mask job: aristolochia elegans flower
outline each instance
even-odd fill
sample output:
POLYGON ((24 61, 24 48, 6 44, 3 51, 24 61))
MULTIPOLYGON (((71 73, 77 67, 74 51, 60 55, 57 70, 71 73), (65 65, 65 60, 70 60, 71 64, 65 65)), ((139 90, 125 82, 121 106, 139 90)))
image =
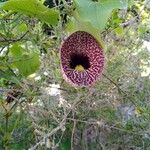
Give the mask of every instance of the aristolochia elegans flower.
POLYGON ((104 55, 102 47, 98 41, 90 34, 84 31, 77 31, 69 36, 64 42, 62 45, 61 50, 61 66, 63 74, 65 80, 75 86, 79 86, 83 87, 85 86, 89 86, 96 82, 98 78, 102 75, 102 73, 104 66, 104 55))

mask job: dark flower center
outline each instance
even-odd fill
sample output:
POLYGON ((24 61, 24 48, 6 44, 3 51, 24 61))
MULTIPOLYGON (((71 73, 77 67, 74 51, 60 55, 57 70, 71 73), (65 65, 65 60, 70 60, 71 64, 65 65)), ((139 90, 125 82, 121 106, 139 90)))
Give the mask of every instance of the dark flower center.
POLYGON ((91 0, 94 2, 98 2, 98 0, 91 0))
POLYGON ((74 69, 78 66, 80 65, 85 69, 86 69, 90 68, 90 64, 88 56, 81 54, 72 54, 70 58, 70 68, 74 69))

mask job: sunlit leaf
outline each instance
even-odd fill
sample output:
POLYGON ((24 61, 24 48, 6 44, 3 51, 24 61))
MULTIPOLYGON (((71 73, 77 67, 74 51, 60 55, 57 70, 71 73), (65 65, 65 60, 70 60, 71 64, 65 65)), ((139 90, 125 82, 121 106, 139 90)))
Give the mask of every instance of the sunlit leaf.
POLYGON ((33 17, 35 17, 41 20, 42 21, 47 23, 51 25, 57 25, 58 21, 59 15, 58 11, 54 10, 55 9, 50 9, 43 5, 40 1, 36 0, 10 0, 4 3, 1 8, 5 10, 11 10, 17 12, 33 17))
POLYGON ((20 24, 17 28, 19 32, 26 32, 28 29, 27 25, 25 23, 21 23, 23 24, 20 24))
POLYGON ((74 1, 76 5, 76 14, 84 21, 90 22, 92 25, 100 30, 103 30, 110 16, 113 9, 118 9, 116 8, 122 9, 126 9, 127 7, 127 0, 100 0, 96 1, 88 0, 74 0, 74 1))
POLYGON ((20 45, 16 44, 15 43, 11 49, 11 53, 13 57, 13 61, 12 63, 19 71, 23 76, 27 76, 35 72, 39 67, 40 63, 39 59, 39 55, 35 52, 31 52, 29 54, 29 52, 27 53, 25 49, 23 49, 20 45))
POLYGON ((121 35, 125 32, 124 31, 123 27, 120 26, 120 27, 115 28, 115 30, 116 34, 121 35))

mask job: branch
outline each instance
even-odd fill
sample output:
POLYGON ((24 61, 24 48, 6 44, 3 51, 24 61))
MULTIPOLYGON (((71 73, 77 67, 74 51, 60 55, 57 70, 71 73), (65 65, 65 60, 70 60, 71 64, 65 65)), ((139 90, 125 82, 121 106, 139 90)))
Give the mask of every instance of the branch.
POLYGON ((127 94, 119 87, 120 86, 116 83, 106 75, 105 74, 101 74, 112 83, 118 88, 118 90, 125 94, 127 94))
POLYGON ((149 131, 143 132, 139 132, 139 133, 132 131, 127 130, 120 128, 116 127, 115 125, 111 126, 106 124, 103 122, 98 120, 96 121, 85 121, 78 119, 68 118, 66 119, 74 122, 78 122, 87 124, 96 125, 99 127, 101 127, 117 130, 123 132, 125 132, 130 134, 139 135, 137 136, 142 135, 146 134, 144 133, 149 133, 149 131))
POLYGON ((125 96, 129 98, 132 103, 136 106, 136 103, 133 101, 131 96, 128 96, 128 94, 120 88, 118 84, 116 83, 106 75, 105 74, 101 74, 107 79, 118 88, 118 90, 124 94, 125 96))
POLYGON ((76 100, 70 109, 67 114, 66 113, 63 119, 56 128, 55 128, 49 133, 42 137, 42 139, 35 145, 31 148, 28 150, 36 150, 38 146, 46 140, 46 139, 54 134, 59 130, 63 128, 66 122, 67 118, 67 117, 70 113, 75 107, 77 105, 83 101, 83 98, 82 100, 81 95, 78 95, 76 99, 77 101, 76 100))
POLYGON ((9 44, 13 42, 17 42, 23 40, 23 39, 27 34, 29 31, 26 31, 22 36, 16 39, 8 39, 4 38, 1 40, 0 41, 0 42, 5 43, 9 43, 9 44))

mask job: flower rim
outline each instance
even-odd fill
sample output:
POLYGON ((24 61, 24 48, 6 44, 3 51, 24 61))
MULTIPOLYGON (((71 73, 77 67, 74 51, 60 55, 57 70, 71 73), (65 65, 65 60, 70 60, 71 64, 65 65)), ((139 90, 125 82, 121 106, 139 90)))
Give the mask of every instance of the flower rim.
POLYGON ((103 48, 99 41, 91 34, 87 32, 83 31, 77 31, 73 33, 67 38, 66 39, 61 46, 60 54, 61 62, 61 69, 63 76, 64 80, 73 86, 78 87, 86 87, 91 86, 96 83, 96 82, 101 76, 103 72, 105 64, 105 60, 103 48), (75 52, 80 53, 80 55, 83 53, 83 55, 87 55, 87 57, 89 57, 90 61, 90 67, 85 70, 86 71, 80 72, 78 71, 73 68, 71 68, 69 63, 71 55, 69 55, 75 53, 75 52), (66 43, 73 39, 77 37, 75 36, 79 37, 77 39, 78 40, 76 45, 75 45, 72 43, 71 43, 73 46, 72 50, 64 50, 66 46, 71 46, 66 43), (92 45, 90 47, 90 44, 92 44, 95 46, 95 49, 91 50, 92 49, 92 45), (81 50, 81 54, 79 51, 79 48, 80 50, 82 46, 83 50, 81 50), (63 51, 68 51, 69 54, 67 54, 63 51), (92 56, 94 58, 91 58, 88 56, 92 56), (95 64, 94 60, 97 59, 95 64), (64 60, 64 58, 67 58, 67 60, 64 60), (92 43, 87 43, 90 41, 92 43), (80 37, 82 39, 78 39, 80 37), (82 41, 80 44, 80 40, 82 41), (86 40, 86 41, 83 40, 87 39, 86 40), (62 55, 65 54, 65 56, 62 55), (74 77, 75 75, 77 77, 74 77), (73 76, 74 78, 72 79, 73 76), (94 53, 95 51, 95 55, 94 53), (89 49, 86 49, 87 48, 89 49), (88 52, 90 53, 87 53, 88 52), (63 62, 64 61, 66 62, 63 62), (98 63, 100 64, 97 64, 98 63))

